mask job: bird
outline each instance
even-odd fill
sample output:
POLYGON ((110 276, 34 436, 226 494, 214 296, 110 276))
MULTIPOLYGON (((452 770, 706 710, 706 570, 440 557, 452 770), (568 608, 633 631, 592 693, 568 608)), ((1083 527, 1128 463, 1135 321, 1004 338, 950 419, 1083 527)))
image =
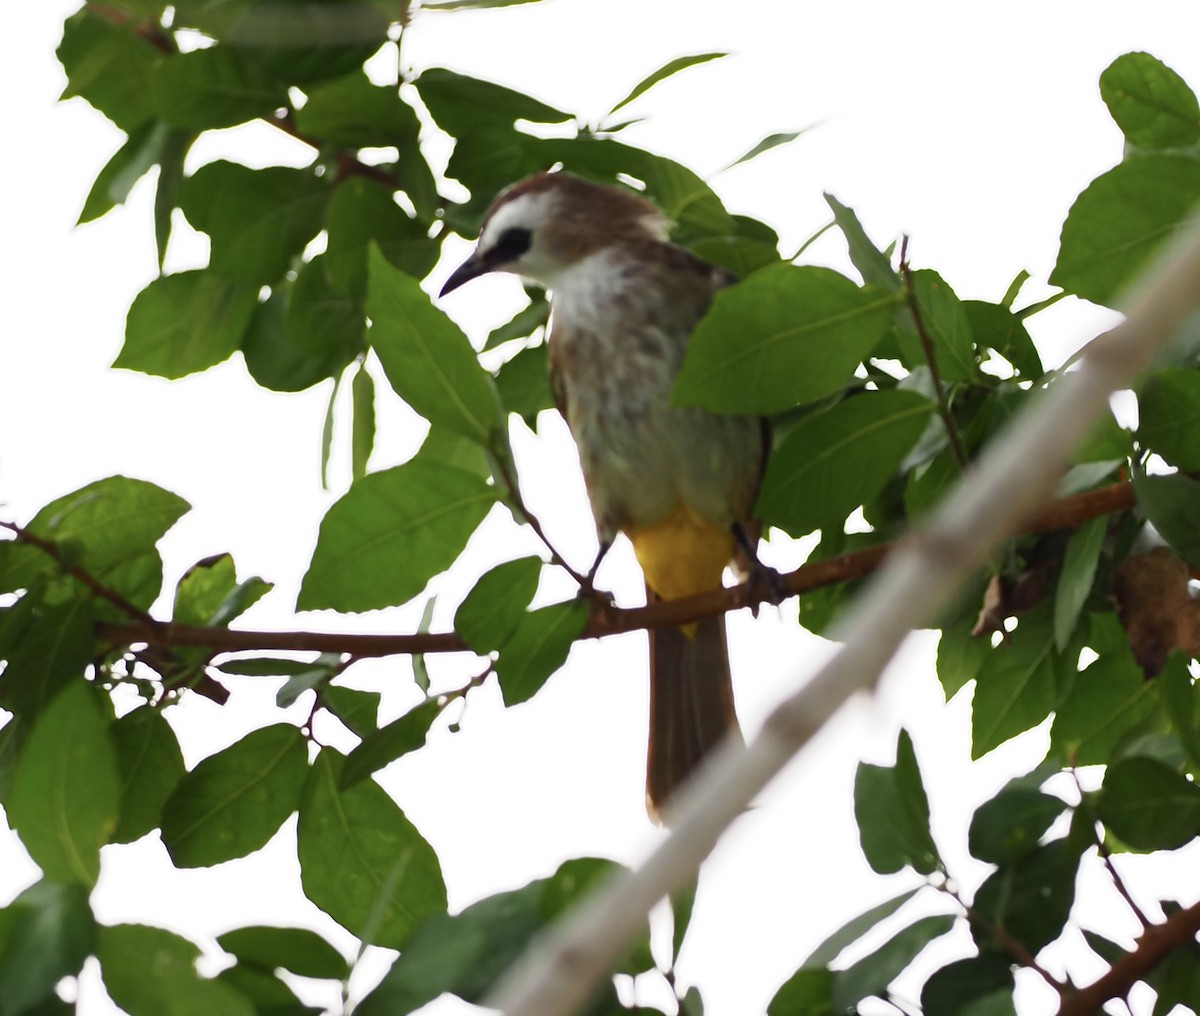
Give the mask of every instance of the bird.
MULTIPOLYGON (((735 559, 756 566, 757 525, 751 516, 768 454, 769 432, 765 419, 672 405, 672 391, 693 332, 719 290, 737 281, 735 275, 670 242, 668 218, 655 203, 627 188, 594 182, 560 170, 535 174, 504 189, 485 213, 475 249, 440 288, 442 298, 484 273, 511 273, 548 290, 551 310, 547 336, 551 391, 575 441, 599 540, 599 551, 585 582, 590 585, 603 558, 620 532, 629 539, 645 579, 648 601, 675 600, 721 587, 724 568, 735 559)), ((742 737, 736 715, 724 619, 719 615, 684 626, 650 629, 650 707, 646 792, 648 813, 653 821, 669 825, 668 802, 723 736, 742 737)))

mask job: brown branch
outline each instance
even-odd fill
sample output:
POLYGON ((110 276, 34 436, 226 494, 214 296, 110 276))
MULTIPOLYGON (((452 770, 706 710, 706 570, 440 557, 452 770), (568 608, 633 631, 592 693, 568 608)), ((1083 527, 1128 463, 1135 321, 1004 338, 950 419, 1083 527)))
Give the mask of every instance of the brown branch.
POLYGON ((937 398, 939 413, 943 420, 953 454, 960 470, 965 470, 970 463, 952 413, 937 363, 933 341, 925 326, 912 280, 912 273, 907 257, 908 235, 902 238, 899 269, 904 283, 906 299, 923 349, 937 398))
MULTIPOLYGON (((100 622, 97 633, 115 643, 206 647, 220 652, 275 650, 349 653, 359 658, 428 653, 471 652, 468 646, 453 632, 398 634, 367 634, 297 631, 256 632, 161 622, 148 617, 133 623, 100 622)), ((765 602, 774 593, 750 582, 683 599, 660 602, 640 608, 604 607, 594 612, 582 637, 593 638, 637 630, 679 625, 765 602)), ((1099 489, 1058 499, 1026 520, 1019 532, 1025 534, 1075 527, 1093 518, 1128 509, 1133 503, 1132 484, 1121 482, 1099 489)), ((806 564, 782 577, 791 596, 862 577, 875 571, 887 555, 903 541, 894 541, 806 564)))
POLYGON ((1133 985, 1143 978, 1173 951, 1194 940, 1200 929, 1200 901, 1176 913, 1162 923, 1151 926, 1138 939, 1136 948, 1110 967, 1104 975, 1087 987, 1068 993, 1058 1011, 1058 1016, 1088 1016, 1099 1011, 1104 1002, 1127 994, 1133 985))
POLYGON ((138 622, 152 624, 156 623, 151 615, 128 600, 114 589, 101 582, 80 566, 68 566, 59 548, 52 541, 45 539, 14 523, 0 521, 0 527, 14 533, 19 541, 35 547, 49 556, 62 568, 64 573, 76 579, 89 589, 95 596, 112 604, 138 622))

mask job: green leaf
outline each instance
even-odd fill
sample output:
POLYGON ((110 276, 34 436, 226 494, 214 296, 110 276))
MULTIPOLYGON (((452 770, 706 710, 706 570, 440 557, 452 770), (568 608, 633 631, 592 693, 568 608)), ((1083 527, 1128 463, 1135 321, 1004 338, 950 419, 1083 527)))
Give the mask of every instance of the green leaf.
POLYGON ((993 998, 1002 999, 1006 1006, 998 1012, 1012 1012, 1014 979, 1010 961, 993 953, 988 953, 954 961, 942 967, 929 977, 921 991, 921 1010, 924 1016, 972 1016, 977 1003, 986 1003, 993 998))
POLYGON ((1068 541, 1057 586, 1054 608, 1054 635, 1056 648, 1063 652, 1073 635, 1082 609, 1091 592, 1108 528, 1108 518, 1100 517, 1085 524, 1072 534, 1068 541))
POLYGON ((1196 1011, 1200 1004, 1200 946, 1194 940, 1178 946, 1143 981, 1158 993, 1152 1016, 1169 1016, 1173 1013, 1196 1011))
POLYGON ((548 347, 544 342, 521 350, 501 367, 496 377, 496 382, 500 398, 505 410, 520 415, 531 428, 535 426, 538 413, 555 408, 555 402, 550 385, 548 362, 548 347))
POLYGON ((1141 446, 1158 454, 1180 469, 1200 471, 1200 371, 1181 368, 1166 368, 1152 375, 1142 389, 1139 398, 1139 425, 1136 438, 1141 446))
POLYGON ((148 85, 147 95, 159 117, 170 124, 199 131, 234 126, 259 117, 269 117, 278 109, 288 106, 287 92, 283 84, 258 63, 230 46, 220 45, 175 55, 161 61, 148 85))
POLYGON ((1152 758, 1132 755, 1109 766, 1097 807, 1100 820, 1122 841, 1135 849, 1148 851, 1177 849, 1200 835, 1200 788, 1181 774, 1152 758))
POLYGON ((304 1006, 293 990, 275 974, 251 965, 236 964, 223 970, 213 978, 214 982, 225 986, 242 996, 255 1007, 257 1013, 273 1016, 323 1016, 326 1010, 304 1006))
POLYGON ((366 737, 378 728, 378 710, 381 699, 381 692, 365 691, 334 684, 327 684, 322 688, 320 697, 322 706, 334 715, 352 732, 362 738, 366 737))
MULTIPOLYGON (((587 857, 566 861, 555 874, 517 889, 480 900, 456 915, 438 914, 423 925, 379 985, 356 1009, 356 1016, 389 1016, 396 1013, 410 1013, 447 991, 468 1002, 479 1003, 498 978, 524 950, 533 937, 561 913, 617 870, 615 863, 587 857)), ((647 969, 638 964, 648 959, 648 933, 642 930, 631 953, 637 962, 620 964, 620 970, 647 969)))
POLYGON ((744 154, 728 165, 726 169, 745 163, 754 159, 768 151, 789 144, 808 132, 809 128, 804 128, 796 131, 773 133, 765 137, 756 144, 744 154))
POLYGON ((205 164, 183 182, 178 203, 191 225, 211 236, 210 270, 234 282, 248 286, 273 284, 279 280, 322 226, 330 188, 310 171, 274 166, 256 170, 226 160, 205 164))
POLYGON ((85 9, 66 19, 62 41, 56 52, 69 81, 62 97, 81 96, 127 133, 132 133, 153 117, 151 85, 156 69, 163 61, 160 53, 137 34, 134 23, 120 25, 98 14, 85 9))
POLYGON ((798 970, 780 988, 768 1006, 768 1016, 834 1016, 833 995, 835 973, 826 969, 805 967, 798 970))
POLYGON ((374 381, 364 364, 360 364, 352 383, 353 418, 352 423, 352 478, 356 481, 362 479, 367 473, 368 462, 374 446, 376 431, 375 402, 375 390, 374 381))
POLYGON ((969 828, 969 848, 972 855, 980 860, 999 865, 1012 865, 1033 853, 1041 837, 1067 806, 1060 798, 1026 786, 1009 786, 976 809, 969 828))
POLYGON ((661 67, 644 78, 620 101, 611 108, 608 115, 612 114, 632 102, 658 83, 687 68, 725 57, 729 53, 721 52, 706 53, 679 57, 669 61, 661 67))
POLYGON ((229 747, 205 759, 184 776, 164 806, 162 814, 162 839, 176 867, 203 867, 244 856, 264 846, 287 817, 297 808, 307 774, 306 742, 301 732, 289 724, 281 723, 257 729, 229 747))
POLYGON ((515 314, 508 322, 493 329, 484 343, 484 350, 488 350, 511 340, 528 338, 547 323, 549 316, 549 306, 544 293, 539 291, 531 297, 531 302, 515 314))
POLYGON ((438 125, 450 135, 461 140, 463 136, 485 126, 511 126, 517 119, 540 123, 560 123, 571 119, 571 115, 544 104, 538 100, 503 86, 441 68, 431 68, 422 72, 416 83, 421 99, 438 125))
POLYGON ((864 936, 897 911, 924 887, 920 886, 905 891, 875 906, 848 922, 822 942, 808 957, 801 966, 804 968, 824 968, 836 959, 841 952, 864 936))
POLYGON ((228 358, 239 346, 257 306, 257 287, 236 284, 210 271, 195 270, 158 277, 147 285, 134 300, 127 317, 125 343, 113 366, 175 379, 208 368, 228 358))
POLYGON ((1178 554, 1195 566, 1200 566, 1200 483, 1181 473, 1169 475, 1148 475, 1136 469, 1133 474, 1134 491, 1139 507, 1157 531, 1178 554))
POLYGON ((536 609, 525 614, 502 646, 495 666, 505 704, 511 706, 528 700, 544 685, 545 681, 565 663, 574 641, 580 637, 586 627, 589 613, 586 605, 576 599, 536 609))
POLYGON ((42 712, 21 751, 5 805, 9 822, 47 878, 93 886, 99 875, 99 847, 108 842, 118 820, 119 791, 116 759, 107 724, 90 686, 81 679, 61 692, 42 712))
POLYGON ((1130 158, 1094 180, 1075 201, 1064 224, 1059 255, 1049 282, 1094 302, 1112 307, 1123 289, 1192 210, 1200 196, 1200 160, 1180 155, 1147 155, 1130 158))
POLYGON ((1041 723, 1054 707, 1057 693, 1055 659, 1049 622, 1045 614, 1028 614, 1021 621, 1015 632, 988 655, 978 673, 972 708, 972 758, 979 758, 1012 737, 1041 723))
POLYGON ((416 280, 391 266, 377 249, 372 251, 369 261, 369 293, 366 307, 372 320, 369 337, 394 390, 433 425, 443 427, 487 445, 503 424, 499 401, 493 381, 479 363, 464 333, 447 317, 433 306, 416 280))
POLYGON ((360 68, 346 76, 323 84, 311 90, 306 104, 295 113, 296 127, 301 134, 318 139, 326 145, 349 149, 416 145, 420 125, 415 113, 401 98, 395 86, 379 86, 372 83, 360 68))
MULTIPOLYGON (((970 382, 979 377, 969 318, 962 303, 937 272, 929 268, 911 272, 911 285, 923 326, 931 341, 939 372, 943 380, 970 382)), ((928 357, 915 330, 902 329, 899 336, 901 347, 909 363, 926 363, 928 357)))
POLYGON ((177 585, 172 618, 174 622, 224 628, 274 587, 257 576, 238 583, 233 559, 227 552, 201 560, 186 572, 177 585))
POLYGON ((1021 318, 1004 306, 976 300, 965 300, 960 303, 966 312, 969 329, 976 345, 981 348, 991 349, 1003 357, 1026 379, 1039 379, 1045 372, 1040 357, 1031 337, 1021 318))
POLYGON ((499 564, 486 572, 478 579, 457 610, 454 619, 454 629, 476 653, 484 653, 499 650, 512 635, 525 616, 526 609, 537 589, 543 563, 540 558, 528 556, 499 564))
POLYGON ((196 132, 183 129, 174 129, 169 135, 159 162, 159 173, 154 206, 154 218, 157 261, 160 274, 163 268, 172 227, 173 213, 178 204, 178 196, 183 184, 186 157, 198 135, 196 132))
POLYGON ((416 279, 423 279, 432 269, 440 256, 438 242, 429 238, 427 225, 409 216, 397 203, 392 192, 382 185, 360 177, 352 177, 339 184, 330 202, 327 221, 328 245, 325 257, 331 286, 335 291, 360 303, 365 299, 368 283, 368 252, 373 243, 389 264, 416 279))
POLYGON ((329 255, 325 253, 313 258, 300 269, 292 287, 285 323, 286 332, 294 345, 308 355, 323 358, 327 364, 347 363, 365 350, 365 315, 361 299, 341 292, 336 288, 329 273, 329 255))
MULTIPOLYGON (((292 286, 277 286, 269 298, 258 305, 242 343, 247 369, 258 384, 275 391, 300 391, 329 378, 337 377, 363 347, 364 319, 360 309, 351 323, 347 314, 338 314, 331 323, 338 331, 331 344, 329 332, 323 331, 329 324, 328 316, 315 313, 319 309, 329 310, 329 303, 342 312, 350 302, 336 296, 329 297, 323 309, 317 298, 325 280, 307 280, 301 290, 300 307, 294 320, 290 314, 292 286), (289 332, 289 323, 299 325, 304 346, 289 332), (311 312, 316 320, 308 319, 311 312)), ((302 276, 316 270, 310 261, 301 271, 302 276)))
POLYGON ((404 715, 364 737, 362 741, 347 757, 342 771, 341 788, 348 788, 370 776, 404 755, 423 746, 430 727, 442 711, 436 699, 427 699, 404 715))
POLYGON ((143 925, 124 924, 99 928, 97 953, 105 986, 112 1000, 131 1016, 211 1016, 216 1013, 226 1016, 255 1016, 254 1008, 242 995, 221 983, 200 977, 195 966, 201 950, 190 941, 163 929, 143 925))
POLYGON ((899 273, 893 269, 890 258, 870 240, 854 210, 844 205, 831 194, 825 192, 824 197, 834 216, 834 221, 846 238, 850 259, 866 283, 893 293, 899 293, 904 285, 899 273))
POLYGON ((176 735, 159 710, 145 705, 122 716, 111 727, 120 782, 120 819, 110 840, 116 843, 132 842, 159 826, 164 805, 185 775, 186 768, 176 735))
POLYGON ((1157 680, 1163 709, 1188 756, 1193 774, 1200 772, 1200 690, 1189 673, 1188 659, 1183 653, 1172 653, 1157 680))
POLYGON ((755 510, 756 516, 797 536, 840 522, 855 508, 875 498, 921 435, 934 404, 914 392, 894 391, 868 391, 805 417, 790 431, 771 456, 755 510))
POLYGON ((1180 76, 1156 58, 1145 52, 1131 52, 1118 56, 1100 76, 1100 93, 1114 119, 1131 145, 1146 148, 1179 147, 1195 144, 1200 138, 1200 106, 1194 93, 1180 76))
POLYGON ((939 855, 931 834, 928 803, 909 733, 902 729, 897 743, 896 764, 890 767, 860 763, 857 770, 854 791, 854 804, 863 852, 873 870, 881 874, 893 874, 908 865, 921 874, 930 874, 940 867, 939 855))
POLYGON ((446 910, 446 893, 436 853, 381 787, 369 779, 344 789, 339 786, 344 758, 331 748, 324 748, 313 764, 300 809, 298 848, 302 884, 307 897, 341 925, 365 941, 395 949, 405 949, 414 932, 425 920, 446 910))
MULTIPOLYGON (((70 549, 74 563, 82 565, 90 574, 143 608, 148 608, 161 589, 161 562, 154 545, 190 506, 180 497, 149 482, 114 475, 89 484, 44 506, 26 526, 30 532, 70 549)), ((1 584, 10 589, 26 588, 39 576, 54 577, 60 568, 53 559, 37 548, 17 545, 1 584)), ((97 610, 113 609, 96 602, 97 610)))
POLYGON ((422 3, 420 10, 425 11, 439 11, 446 12, 463 9, 493 9, 540 1, 538 0, 440 0, 440 2, 422 3))
POLYGON ((87 197, 77 223, 81 224, 95 220, 126 200, 134 185, 154 166, 158 163, 170 134, 169 128, 160 123, 146 123, 134 130, 97 176, 87 197))
POLYGON ((954 927, 955 919, 952 915, 921 918, 895 935, 875 951, 835 975, 833 997, 833 1004, 835 1012, 848 1012, 862 999, 874 996, 885 996, 887 986, 907 968, 929 943, 947 933, 954 927))
POLYGON ((1149 682, 1130 652, 1118 654, 1108 654, 1097 660, 1077 676, 1065 700, 1058 706, 1051 734, 1051 748, 1074 765, 1106 764, 1115 750, 1155 709, 1158 692, 1156 682, 1149 682))
POLYGON ((857 366, 882 339, 891 320, 894 298, 873 288, 862 289, 830 269, 782 264, 762 269, 740 283, 717 292, 711 308, 690 339, 688 355, 675 387, 674 403, 681 405, 701 405, 720 412, 773 413, 818 400, 848 385, 857 366))
POLYGON ((29 614, 21 619, 21 624, 11 645, 0 649, 0 657, 8 661, 3 673, 3 707, 31 724, 44 708, 61 691, 81 679, 96 653, 92 602, 83 596, 47 606, 31 601, 29 614))
POLYGON ((972 635, 974 619, 966 619, 962 622, 943 628, 938 647, 936 665, 938 678, 948 701, 967 684, 976 679, 979 671, 992 651, 989 638, 972 635))
POLYGON ((693 914, 698 883, 698 875, 670 896, 669 900, 672 917, 672 960, 678 960, 693 914))
POLYGON ((87 889, 75 883, 59 883, 43 880, 26 889, 5 910, 0 910, 0 1011, 6 1016, 26 1013, 37 1016, 48 1011, 44 1004, 57 1000, 54 988, 62 979, 77 974, 94 947, 95 923, 88 901, 87 889))
POLYGON ((342 979, 348 974, 347 961, 332 945, 316 932, 303 928, 260 926, 252 926, 232 930, 216 937, 218 944, 242 963, 267 970, 284 969, 299 976, 323 979, 342 979))
POLYGON ((431 427, 412 461, 429 461, 467 471, 485 481, 491 478, 492 463, 487 451, 477 443, 452 431, 436 427, 431 427))
POLYGON ((1021 943, 1034 955, 1060 935, 1065 925, 1075 898, 1075 883, 1082 847, 1070 837, 1041 846, 1012 866, 1001 867, 991 874, 976 893, 973 909, 982 916, 984 923, 974 926, 975 935, 988 949, 1003 948, 1001 944, 989 940, 988 927, 1003 927, 1011 938, 1021 943))
POLYGON ((364 477, 330 508, 321 525, 312 561, 304 578, 298 601, 298 610, 330 608, 345 611, 363 611, 405 603, 420 592, 431 577, 450 566, 496 500, 496 492, 471 472, 427 460, 418 460, 364 477))

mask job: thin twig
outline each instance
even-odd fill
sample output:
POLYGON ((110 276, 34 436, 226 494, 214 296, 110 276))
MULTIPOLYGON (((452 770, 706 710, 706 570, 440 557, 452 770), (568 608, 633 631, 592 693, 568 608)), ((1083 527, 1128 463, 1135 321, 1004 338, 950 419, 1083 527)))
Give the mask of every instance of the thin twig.
POLYGON ((1124 998, 1132 987, 1175 950, 1194 942, 1200 927, 1200 901, 1174 914, 1163 923, 1151 925, 1138 940, 1136 948, 1114 963, 1104 975, 1090 985, 1068 994, 1064 999, 1058 1011, 1058 1016, 1088 1016, 1099 1011, 1104 1002, 1114 998, 1124 998))
POLYGON ((144 624, 153 625, 157 623, 149 613, 131 602, 114 589, 100 581, 79 565, 69 566, 56 544, 14 523, 0 521, 0 527, 13 533, 19 541, 37 548, 52 558, 64 572, 79 581, 96 596, 110 603, 135 620, 144 624))
MULTIPOLYGON (((146 643, 150 645, 203 647, 223 652, 279 650, 349 653, 359 658, 472 651, 454 632, 387 634, 365 634, 301 631, 257 632, 146 620, 136 623, 101 622, 97 625, 100 636, 116 644, 146 643)), ((641 608, 605 607, 594 612, 582 637, 595 638, 644 629, 678 626, 763 602, 774 593, 748 582, 679 600, 658 602, 641 608)), ((1132 485, 1126 481, 1059 499, 1025 518, 1017 532, 1027 534, 1076 527, 1090 519, 1129 509, 1134 502, 1132 485)), ((791 596, 865 577, 878 569, 885 558, 903 544, 893 541, 805 564, 782 577, 791 596)))
POLYGON ((953 416, 937 362, 934 344, 926 328, 912 281, 912 272, 907 257, 908 235, 902 237, 899 268, 904 284, 906 298, 925 356, 937 398, 938 408, 946 429, 951 449, 960 470, 966 470, 969 461, 953 416))

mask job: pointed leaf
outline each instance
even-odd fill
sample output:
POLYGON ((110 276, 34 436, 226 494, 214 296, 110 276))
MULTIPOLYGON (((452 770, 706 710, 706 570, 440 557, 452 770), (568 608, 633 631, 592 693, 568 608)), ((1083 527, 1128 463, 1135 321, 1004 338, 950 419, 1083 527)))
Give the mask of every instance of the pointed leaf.
POLYGON ((431 68, 422 72, 416 83, 421 99, 439 126, 453 137, 459 138, 485 125, 511 126, 518 119, 539 123, 559 123, 571 119, 571 115, 509 88, 442 68, 431 68))
POLYGON ((430 578, 451 565, 496 500, 496 493, 475 474, 430 460, 417 460, 364 477, 330 508, 323 520, 311 563, 303 581, 298 602, 300 610, 331 608, 346 611, 364 611, 407 602, 423 589, 430 578))
POLYGON ((415 708, 392 722, 365 736, 361 742, 347 757, 342 771, 341 788, 349 788, 402 756, 423 746, 432 723, 442 712, 436 699, 427 699, 415 708))
POLYGON ((348 966, 343 956, 327 941, 317 933, 304 928, 260 926, 252 926, 232 930, 216 937, 218 944, 242 963, 270 970, 282 968, 300 976, 322 979, 342 979, 347 975, 348 966))
POLYGON ((972 706, 972 758, 978 758, 1014 736, 1040 723, 1054 707, 1057 691, 1054 652, 1049 623, 1044 616, 1027 615, 1012 636, 989 654, 979 671, 972 706))
POLYGON ((1001 944, 992 941, 987 929, 1002 926, 1010 937, 1021 943, 1034 955, 1059 936, 1065 925, 1075 898, 1075 887, 1080 858, 1085 846, 1069 837, 1042 846, 1012 866, 1001 867, 990 876, 977 891, 973 907, 985 919, 972 930, 985 948, 995 948, 1001 944))
POLYGON ((1181 473, 1169 475, 1147 475, 1137 469, 1133 475, 1134 490, 1139 507, 1157 531, 1177 553, 1194 566, 1200 566, 1200 483, 1181 473))
POLYGON ((887 942, 869 955, 836 974, 833 995, 834 1010, 838 1012, 848 1012, 862 999, 874 996, 885 996, 887 986, 907 968, 929 943, 947 933, 954 927, 955 918, 948 915, 922 918, 895 935, 887 942))
MULTIPOLYGON (((939 372, 944 381, 974 381, 978 374, 970 323, 965 307, 937 272, 929 268, 911 272, 911 284, 924 329, 931 341, 939 372)), ((899 338, 908 363, 926 363, 928 357, 921 343, 914 323, 912 330, 902 329, 899 338)))
POLYGON ((85 8, 66 20, 62 41, 56 52, 69 81, 62 97, 81 96, 129 134, 151 119, 153 113, 150 83, 163 59, 162 55, 138 35, 133 24, 119 24, 85 8))
POLYGON ((1100 819, 1122 841, 1139 850, 1168 850, 1180 847, 1200 835, 1200 788, 1176 771, 1150 757, 1135 756, 1121 759, 1109 767, 1097 807, 1100 819))
POLYGON ((330 188, 310 171, 276 166, 256 170, 224 160, 204 165, 183 182, 178 204, 191 224, 211 237, 210 270, 237 283, 250 286, 274 284, 281 278, 322 225, 330 188))
POLYGON ((42 712, 21 751, 5 805, 9 821, 36 863, 50 879, 94 885, 100 869, 99 851, 114 831, 118 817, 119 787, 115 754, 106 722, 90 685, 80 680, 60 693, 42 712))
POLYGON ((1106 764, 1115 750, 1157 707, 1158 684, 1148 681, 1130 652, 1106 654, 1078 674, 1065 700, 1058 706, 1051 734, 1051 748, 1074 765, 1106 764))
POLYGON ((4 1014, 28 1014, 38 1016, 55 1012, 46 1005, 56 1001, 55 986, 64 978, 78 974, 85 960, 94 949, 95 923, 88 901, 87 889, 75 883, 59 883, 43 880, 26 889, 6 908, 0 912, 0 928, 11 921, 6 933, 0 929, 0 1009, 4 1014))
POLYGON ((170 56, 157 66, 147 89, 148 96, 158 116, 169 124, 199 131, 233 126, 260 117, 270 116, 275 110, 289 106, 285 86, 266 69, 231 46, 219 45, 170 56))
POLYGON ((524 617, 526 609, 537 589, 543 563, 539 557, 524 557, 495 566, 480 577, 457 610, 453 627, 476 652, 485 653, 497 650, 509 639, 524 617))
POLYGON ((903 892, 873 907, 848 922, 822 942, 807 958, 802 965, 803 968, 824 968, 834 961, 845 949, 866 935, 879 924, 896 912, 923 887, 917 887, 903 892))
POLYGON ((1054 608, 1054 627, 1055 645, 1059 651, 1064 650, 1072 637, 1084 604, 1091 592, 1108 528, 1108 518, 1100 517, 1087 523, 1070 536, 1064 556, 1062 569, 1059 575, 1054 608))
POLYGON ((755 511, 757 516, 798 536, 818 528, 840 523, 855 508, 870 501, 881 490, 921 435, 934 404, 914 392, 894 391, 869 391, 806 417, 792 429, 770 457, 755 511))
POLYGON ((535 426, 539 412, 556 408, 550 384, 548 364, 548 348, 545 342, 522 350, 504 364, 496 376, 496 382, 500 398, 505 410, 520 415, 530 427, 535 426))
POLYGON ((909 865, 922 874, 929 874, 938 869, 940 862, 929 824, 929 807, 910 738, 906 731, 901 731, 898 742, 896 765, 889 767, 860 763, 856 775, 854 793, 855 816, 858 823, 863 852, 872 868, 881 875, 894 873, 909 865))
POLYGON ((391 266, 375 248, 369 257, 369 290, 367 309, 372 321, 369 338, 395 391, 434 425, 446 428, 486 445, 503 425, 498 399, 492 379, 480 365, 464 334, 448 317, 434 308, 416 280, 391 266))
POLYGON ((164 805, 187 772, 176 735, 159 710, 143 705, 120 718, 111 727, 120 781, 120 820, 112 836, 112 843, 131 843, 159 826, 164 805))
POLYGON ((210 271, 195 270, 157 277, 135 297, 127 318, 125 342, 113 366, 174 379, 205 369, 225 360, 238 348, 257 306, 257 287, 236 284, 210 271))
POLYGON ((834 972, 821 968, 803 967, 795 972, 780 988, 768 1006, 768 1016, 835 1016, 833 1006, 834 972))
POLYGON ((720 51, 675 58, 644 78, 620 101, 609 110, 610 116, 618 110, 632 102, 658 83, 687 68, 725 57, 729 54, 720 51))
POLYGON ((307 773, 307 755, 305 741, 298 729, 288 724, 275 724, 256 730, 229 747, 203 760, 181 780, 162 810, 162 838, 176 867, 204 867, 246 855, 264 846, 287 817, 297 808, 307 773))
POLYGON ((137 182, 158 162, 169 134, 168 128, 160 123, 147 123, 136 129, 97 175, 78 219, 78 224, 89 222, 105 214, 115 206, 123 204, 137 182))
POLYGON ((298 832, 298 852, 303 888, 309 899, 349 931, 368 942, 401 950, 425 920, 446 910, 446 892, 436 854, 382 788, 372 780, 364 780, 347 789, 339 788, 344 758, 331 748, 324 748, 314 761, 301 805, 298 832))
POLYGON ((296 127, 304 135, 318 139, 325 145, 336 148, 393 147, 416 145, 420 125, 415 112, 401 99, 397 87, 374 85, 360 68, 345 76, 322 84, 310 90, 305 105, 295 113, 296 127))
POLYGON ((892 266, 890 258, 871 241, 854 211, 840 202, 831 194, 825 192, 824 197, 834 214, 834 221, 845 236, 851 260, 864 282, 898 294, 903 285, 900 275, 892 266))
POLYGON ((1182 155, 1159 155, 1131 157, 1094 180, 1073 203, 1063 227, 1059 256, 1049 282, 1094 302, 1111 306, 1138 271, 1145 267, 1151 256, 1191 212, 1200 196, 1200 160, 1182 155))
POLYGON ((1200 470, 1200 371, 1180 368, 1166 368, 1155 373, 1146 383, 1139 396, 1139 425, 1136 435, 1140 445, 1161 455, 1173 465, 1183 470, 1200 470))
POLYGON ((766 267, 738 284, 716 293, 712 308, 696 328, 674 394, 679 405, 702 405, 721 412, 772 413, 823 398, 848 384, 856 368, 884 336, 893 316, 894 298, 874 288, 860 288, 831 269, 781 265, 766 267))
POLYGON ((797 131, 774 133, 765 137, 744 154, 729 165, 726 169, 751 161, 766 152, 790 143, 807 133, 810 128, 804 128, 797 131))
POLYGON ((357 371, 352 383, 353 412, 352 427, 352 479, 358 481, 366 475, 368 463, 374 444, 376 433, 375 400, 375 388, 373 379, 363 364, 357 371))
POLYGON ((544 685, 545 681, 564 664, 575 640, 582 635, 588 620, 588 609, 581 601, 568 601, 530 611, 523 616, 501 648, 496 667, 505 704, 511 706, 528 700, 544 685))

